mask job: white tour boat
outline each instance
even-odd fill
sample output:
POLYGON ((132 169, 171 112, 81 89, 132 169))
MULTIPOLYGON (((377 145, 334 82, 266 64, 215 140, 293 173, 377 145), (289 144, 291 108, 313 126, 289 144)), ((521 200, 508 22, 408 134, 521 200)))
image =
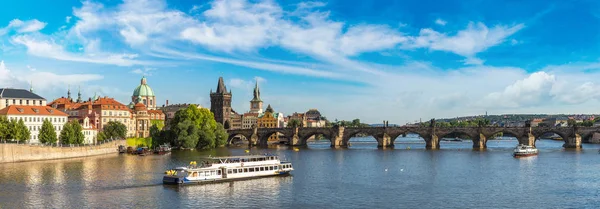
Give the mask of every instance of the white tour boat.
POLYGON ((188 167, 178 167, 174 169, 166 171, 166 174, 163 178, 163 184, 196 184, 217 182, 238 180, 281 175, 288 175, 293 169, 291 162, 283 162, 279 160, 278 156, 272 155, 250 155, 248 156, 209 157, 205 159, 199 165, 193 160, 188 167))
POLYGON ((538 151, 535 147, 527 145, 519 144, 514 150, 513 156, 516 157, 522 157, 533 156, 538 154, 538 151))

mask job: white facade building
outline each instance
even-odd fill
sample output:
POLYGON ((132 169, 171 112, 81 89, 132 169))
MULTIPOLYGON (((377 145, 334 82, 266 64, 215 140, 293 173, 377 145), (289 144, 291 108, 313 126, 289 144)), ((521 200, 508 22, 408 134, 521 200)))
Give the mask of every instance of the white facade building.
POLYGON ((13 105, 12 105, 0 110, 0 115, 4 115, 10 120, 23 120, 24 123, 28 128, 30 132, 30 136, 29 143, 34 144, 40 143, 38 136, 42 126, 44 120, 49 120, 52 124, 58 137, 64 125, 68 120, 68 116, 67 114, 50 107, 46 106, 35 106, 13 105))

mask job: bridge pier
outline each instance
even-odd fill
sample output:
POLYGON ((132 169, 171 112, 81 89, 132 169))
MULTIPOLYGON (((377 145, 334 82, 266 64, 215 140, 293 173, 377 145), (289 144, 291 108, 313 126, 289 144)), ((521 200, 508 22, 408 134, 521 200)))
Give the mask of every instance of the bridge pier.
POLYGON ((425 139, 426 143, 426 149, 439 149, 439 140, 437 135, 433 134, 433 135, 422 137, 425 139))
POLYGON ((476 149, 486 149, 487 147, 487 138, 481 133, 480 132, 479 136, 473 139, 473 148, 476 149))
POLYGON ((378 142, 378 147, 383 148, 389 147, 393 147, 394 146, 391 141, 391 137, 386 133, 384 133, 381 137, 377 137, 376 139, 378 142))
POLYGON ((298 135, 296 134, 295 134, 287 140, 289 140, 289 145, 292 146, 301 146, 302 144, 302 143, 298 135))
POLYGON ((565 141, 564 145, 562 146, 565 148, 573 149, 577 149, 582 148, 581 140, 582 141, 580 134, 574 134, 576 135, 572 137, 568 137, 565 141))
POLYGON ((529 133, 525 134, 527 135, 518 138, 519 144, 529 145, 530 146, 534 146, 535 148, 535 136, 533 134, 529 133))
POLYGON ((334 126, 333 133, 331 139, 331 147, 337 148, 338 147, 347 147, 347 143, 344 140, 344 132, 345 128, 342 126, 336 126, 335 128, 334 126))
POLYGON ((258 134, 252 134, 249 140, 249 146, 256 146, 259 140, 258 134))

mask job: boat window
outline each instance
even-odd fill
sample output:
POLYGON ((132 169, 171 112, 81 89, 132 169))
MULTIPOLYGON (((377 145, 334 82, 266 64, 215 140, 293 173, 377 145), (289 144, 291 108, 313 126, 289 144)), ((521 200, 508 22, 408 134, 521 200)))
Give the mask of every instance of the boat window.
POLYGON ((205 176, 209 176, 209 171, 205 171, 204 174, 205 176))
POLYGON ((233 173, 238 173, 238 171, 239 170, 235 169, 234 168, 233 173))
POLYGON ((278 166, 274 166, 274 169, 277 170, 278 168, 278 166))
POLYGON ((248 168, 244 168, 244 172, 248 172, 248 168))
POLYGON ((221 170, 218 170, 217 173, 217 175, 221 175, 221 170))
POLYGON ((238 171, 240 173, 244 172, 243 171, 243 169, 239 168, 238 171))
POLYGON ((211 171, 211 176, 213 176, 217 173, 215 171, 211 171))
POLYGON ((264 167, 260 167, 260 171, 264 171, 266 169, 264 167))
POLYGON ((269 170, 274 170, 273 166, 271 166, 270 165, 269 170))
POLYGON ((249 170, 250 172, 254 172, 254 168, 250 168, 249 170))
POLYGON ((228 169, 228 174, 232 174, 232 170, 230 169, 228 169))

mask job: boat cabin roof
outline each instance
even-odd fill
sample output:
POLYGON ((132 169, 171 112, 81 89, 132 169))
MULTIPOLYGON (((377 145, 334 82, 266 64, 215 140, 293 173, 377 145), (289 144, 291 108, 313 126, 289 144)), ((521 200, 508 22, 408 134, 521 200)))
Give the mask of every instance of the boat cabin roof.
POLYGON ((276 155, 248 155, 244 156, 232 156, 214 157, 206 157, 209 159, 218 160, 235 159, 247 159, 258 158, 275 157, 279 157, 276 155))

